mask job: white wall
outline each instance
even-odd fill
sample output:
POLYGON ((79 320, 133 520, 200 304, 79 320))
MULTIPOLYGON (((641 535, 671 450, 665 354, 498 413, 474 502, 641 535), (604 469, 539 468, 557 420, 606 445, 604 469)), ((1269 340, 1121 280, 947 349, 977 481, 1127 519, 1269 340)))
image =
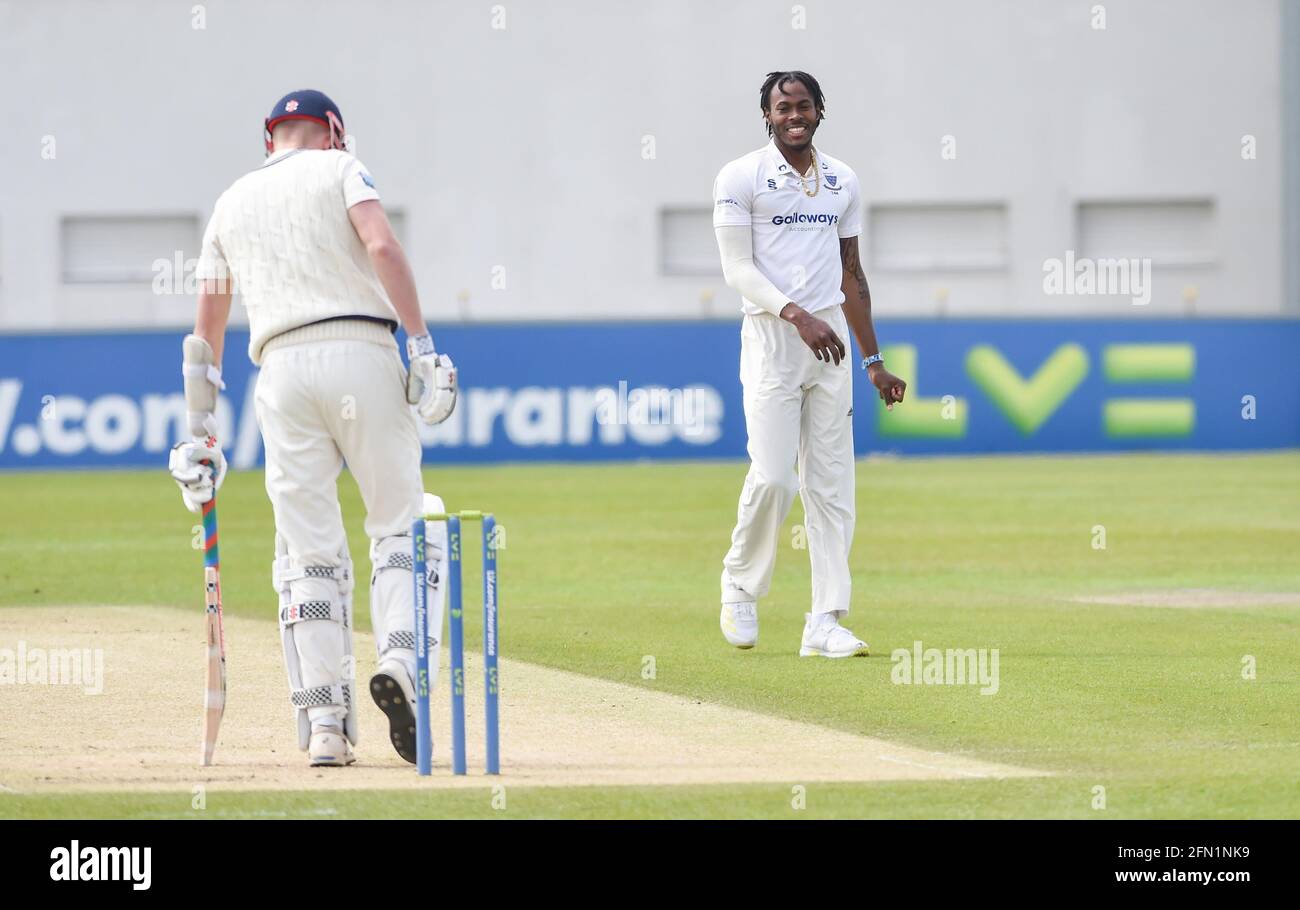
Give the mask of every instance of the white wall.
POLYGON ((1182 315, 1185 286, 1195 285, 1197 313, 1274 314, 1282 310, 1279 0, 1128 0, 1106 3, 1106 30, 1091 28, 1089 2, 1050 0, 876 2, 817 0, 806 3, 806 29, 792 28, 792 3, 746 0, 504 0, 506 29, 493 29, 491 2, 207 2, 205 28, 193 29, 192 3, 103 2, 0 2, 0 54, 7 67, 0 94, 0 329, 184 325, 192 316, 191 298, 154 295, 147 285, 65 284, 60 251, 61 219, 81 215, 190 215, 203 224, 219 191, 262 160, 260 124, 275 99, 292 88, 317 87, 333 95, 387 203, 405 210, 404 230, 427 313, 436 320, 732 316, 737 300, 715 274, 676 278, 661 274, 660 208, 709 208, 712 179, 721 164, 765 142, 757 108, 758 88, 768 68, 802 67, 820 77, 829 113, 817 144, 856 167, 870 204, 985 203, 1005 207, 1004 263, 978 272, 871 270, 876 310, 884 315, 1128 313, 1182 315), (1041 263, 1075 246, 1078 202, 1202 199, 1211 209, 1212 260, 1202 265, 1156 267, 1156 298, 1139 312, 1125 300, 1043 295, 1041 263), (1256 136, 1258 159, 1241 159, 1241 136, 1256 136), (956 160, 939 155, 944 135, 956 138, 956 160), (655 136, 656 158, 641 157, 645 135, 655 136), (491 288, 494 266, 504 267, 505 290, 491 288), (47 135, 55 141, 53 160, 41 157, 47 135))

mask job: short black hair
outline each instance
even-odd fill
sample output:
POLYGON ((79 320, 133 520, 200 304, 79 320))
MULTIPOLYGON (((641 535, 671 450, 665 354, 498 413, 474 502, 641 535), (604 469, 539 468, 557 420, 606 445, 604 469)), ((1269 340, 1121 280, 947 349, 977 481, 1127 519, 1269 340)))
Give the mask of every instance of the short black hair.
MULTIPOLYGON (((767 74, 761 89, 760 107, 764 114, 769 114, 771 107, 770 97, 774 87, 783 87, 791 82, 799 82, 807 89, 811 96, 818 114, 818 124, 825 120, 823 92, 818 82, 810 73, 802 71, 775 71, 767 74)), ((773 132, 771 123, 766 122, 769 137, 773 132)))

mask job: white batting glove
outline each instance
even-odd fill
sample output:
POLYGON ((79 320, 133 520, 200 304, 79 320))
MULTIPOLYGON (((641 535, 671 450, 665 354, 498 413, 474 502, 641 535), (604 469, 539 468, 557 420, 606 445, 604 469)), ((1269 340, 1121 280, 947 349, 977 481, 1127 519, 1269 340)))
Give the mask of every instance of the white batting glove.
POLYGON ((194 513, 200 512, 203 505, 211 500, 221 485, 227 472, 227 462, 214 436, 209 436, 177 444, 171 450, 169 458, 169 471, 180 487, 183 500, 187 508, 194 513))
POLYGON ((454 411, 457 398, 457 372, 452 360, 445 354, 440 355, 435 352, 431 336, 425 334, 407 338, 407 350, 410 366, 408 374, 406 391, 408 403, 417 406, 417 413, 426 424, 435 425, 445 421, 454 411))

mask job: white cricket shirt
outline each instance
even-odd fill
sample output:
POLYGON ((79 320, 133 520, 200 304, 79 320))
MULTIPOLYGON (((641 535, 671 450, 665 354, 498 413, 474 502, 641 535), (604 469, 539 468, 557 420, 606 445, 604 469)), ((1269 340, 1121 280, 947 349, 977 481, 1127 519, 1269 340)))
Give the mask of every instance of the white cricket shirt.
MULTIPOLYGON (((714 226, 744 225, 752 228, 755 267, 790 300, 811 313, 844 303, 839 239, 860 235, 862 223, 860 190, 857 176, 846 164, 814 148, 822 182, 816 196, 805 195, 796 170, 787 163, 774 142, 729 163, 720 170, 714 186, 714 226)), ((759 314, 767 311, 745 299, 742 306, 745 314, 759 314)), ((811 188, 812 176, 802 181, 811 188)))
POLYGON ((218 200, 206 230, 196 274, 200 280, 229 274, 248 311, 250 334, 249 357, 258 364, 266 341, 287 331, 333 316, 362 315, 397 321, 397 316, 348 217, 348 209, 361 202, 379 198, 374 182, 360 161, 342 150, 291 149, 271 155, 260 168, 238 179, 218 200))

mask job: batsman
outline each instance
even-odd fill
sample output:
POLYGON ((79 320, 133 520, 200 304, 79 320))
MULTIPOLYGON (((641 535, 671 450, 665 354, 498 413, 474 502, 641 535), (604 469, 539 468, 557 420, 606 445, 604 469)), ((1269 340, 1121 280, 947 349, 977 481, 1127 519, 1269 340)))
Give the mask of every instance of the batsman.
MULTIPOLYGON (((353 764, 358 733, 352 650, 352 568, 336 486, 346 463, 364 500, 371 567, 371 613, 379 660, 369 688, 389 720, 391 742, 401 757, 415 763, 413 568, 410 527, 423 509, 444 510, 436 496, 425 502, 416 416, 431 425, 448 419, 457 401, 456 369, 448 355, 438 353, 423 318, 410 265, 391 228, 368 169, 346 149, 343 117, 334 102, 320 91, 301 90, 282 97, 263 124, 267 158, 260 167, 236 180, 217 200, 203 239, 197 274, 199 289, 195 329, 183 342, 183 378, 191 439, 172 448, 169 466, 187 507, 197 513, 221 485, 228 468, 215 431, 223 346, 234 291, 248 311, 250 360, 261 369, 256 381, 256 414, 265 449, 265 487, 273 508, 276 532, 271 580, 279 599, 279 625, 299 743, 313 767, 353 764), (404 368, 395 337, 399 325, 405 330, 409 369, 404 368)), ((431 678, 435 678, 446 550, 442 534, 428 534, 431 678)))

